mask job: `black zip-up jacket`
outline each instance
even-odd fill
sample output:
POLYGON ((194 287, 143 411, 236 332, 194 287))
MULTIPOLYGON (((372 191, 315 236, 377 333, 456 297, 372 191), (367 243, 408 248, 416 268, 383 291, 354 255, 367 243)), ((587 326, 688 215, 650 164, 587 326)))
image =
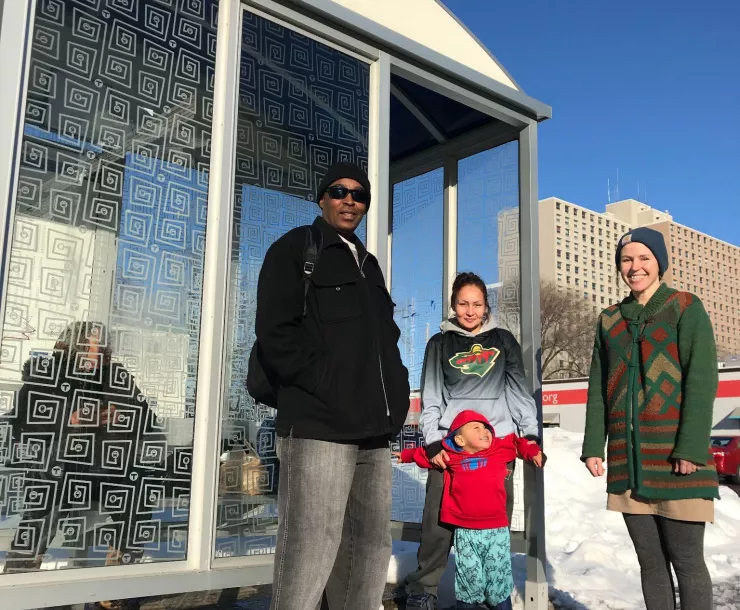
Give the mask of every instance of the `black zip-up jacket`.
POLYGON ((303 318, 304 284, 302 272, 306 231, 304 227, 293 229, 268 248, 259 277, 255 331, 267 365, 274 371, 279 381, 276 431, 278 435, 323 440, 359 440, 398 433, 403 425, 409 408, 408 372, 402 363, 397 343, 400 332, 393 319, 393 305, 376 258, 367 252, 358 238, 354 238, 359 257, 359 267, 349 247, 332 227, 320 217, 313 223, 322 233, 321 249, 306 300, 306 314, 303 318))

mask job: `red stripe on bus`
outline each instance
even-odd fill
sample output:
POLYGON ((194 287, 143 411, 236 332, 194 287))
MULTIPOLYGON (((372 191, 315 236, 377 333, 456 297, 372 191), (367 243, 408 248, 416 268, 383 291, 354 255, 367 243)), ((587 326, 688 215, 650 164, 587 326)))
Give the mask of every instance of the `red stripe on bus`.
MULTIPOLYGON (((562 390, 543 390, 542 396, 543 406, 552 407, 566 405, 582 405, 587 403, 587 387, 562 390)), ((740 380, 721 380, 718 385, 717 398, 735 398, 740 397, 740 380)), ((419 397, 414 397, 410 399, 410 412, 418 414, 421 410, 421 401, 419 397)))
POLYGON ((740 397, 740 380, 724 380, 719 382, 717 394, 717 398, 725 398, 740 397))
POLYGON ((542 394, 542 402, 543 406, 553 406, 568 405, 585 404, 587 401, 587 388, 581 389, 573 389, 553 391, 544 390, 542 394))

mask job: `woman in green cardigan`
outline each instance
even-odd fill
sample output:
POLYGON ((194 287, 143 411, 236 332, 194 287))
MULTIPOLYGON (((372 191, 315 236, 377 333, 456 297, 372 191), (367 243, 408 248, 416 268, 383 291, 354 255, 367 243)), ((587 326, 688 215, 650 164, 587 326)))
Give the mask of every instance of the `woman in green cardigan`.
POLYGON ((639 560, 646 610, 675 610, 676 600, 671 565, 676 573, 682 610, 710 610, 712 606, 711 580, 703 555, 705 522, 714 522, 713 500, 719 497, 717 473, 709 451, 713 406, 718 380, 716 350, 712 325, 700 299, 693 294, 672 289, 660 281, 668 267, 668 254, 662 233, 642 226, 625 234, 617 243, 616 262, 621 277, 632 293, 620 303, 605 309, 599 317, 591 366, 582 460, 594 478, 604 474, 604 445, 607 449, 607 509, 622 513, 639 560))

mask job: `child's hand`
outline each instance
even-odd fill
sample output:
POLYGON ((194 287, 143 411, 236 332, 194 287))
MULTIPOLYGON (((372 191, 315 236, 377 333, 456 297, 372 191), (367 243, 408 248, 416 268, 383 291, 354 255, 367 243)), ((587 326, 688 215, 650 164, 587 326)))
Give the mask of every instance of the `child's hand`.
POLYGON ((543 452, 540 451, 533 459, 532 457, 532 462, 536 467, 541 468, 542 468, 546 460, 546 458, 543 453, 543 452))
POLYGON ((393 459, 395 459, 400 462, 401 460, 401 453, 399 452, 391 452, 391 455, 393 459))

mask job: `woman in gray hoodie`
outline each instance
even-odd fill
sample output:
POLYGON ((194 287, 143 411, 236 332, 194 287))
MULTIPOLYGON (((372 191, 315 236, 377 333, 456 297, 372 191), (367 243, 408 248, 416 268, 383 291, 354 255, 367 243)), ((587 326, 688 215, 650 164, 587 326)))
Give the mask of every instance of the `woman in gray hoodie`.
MULTIPOLYGON (((486 286, 480 277, 472 273, 460 273, 453 283, 451 305, 454 315, 441 325, 441 331, 429 340, 425 354, 421 384, 422 410, 420 424, 425 443, 427 455, 439 470, 429 470, 417 569, 406 578, 407 609, 432 610, 436 609, 437 587, 446 567, 453 534, 453 530, 439 522, 439 515, 443 486, 443 471, 449 458, 441 443, 448 433, 450 424, 461 410, 472 409, 484 415, 491 422, 497 437, 516 432, 534 442, 539 442, 536 404, 527 390, 520 345, 511 332, 496 327, 490 315, 486 286)), ((513 506, 512 462, 507 479, 507 510, 510 519, 513 506)))

